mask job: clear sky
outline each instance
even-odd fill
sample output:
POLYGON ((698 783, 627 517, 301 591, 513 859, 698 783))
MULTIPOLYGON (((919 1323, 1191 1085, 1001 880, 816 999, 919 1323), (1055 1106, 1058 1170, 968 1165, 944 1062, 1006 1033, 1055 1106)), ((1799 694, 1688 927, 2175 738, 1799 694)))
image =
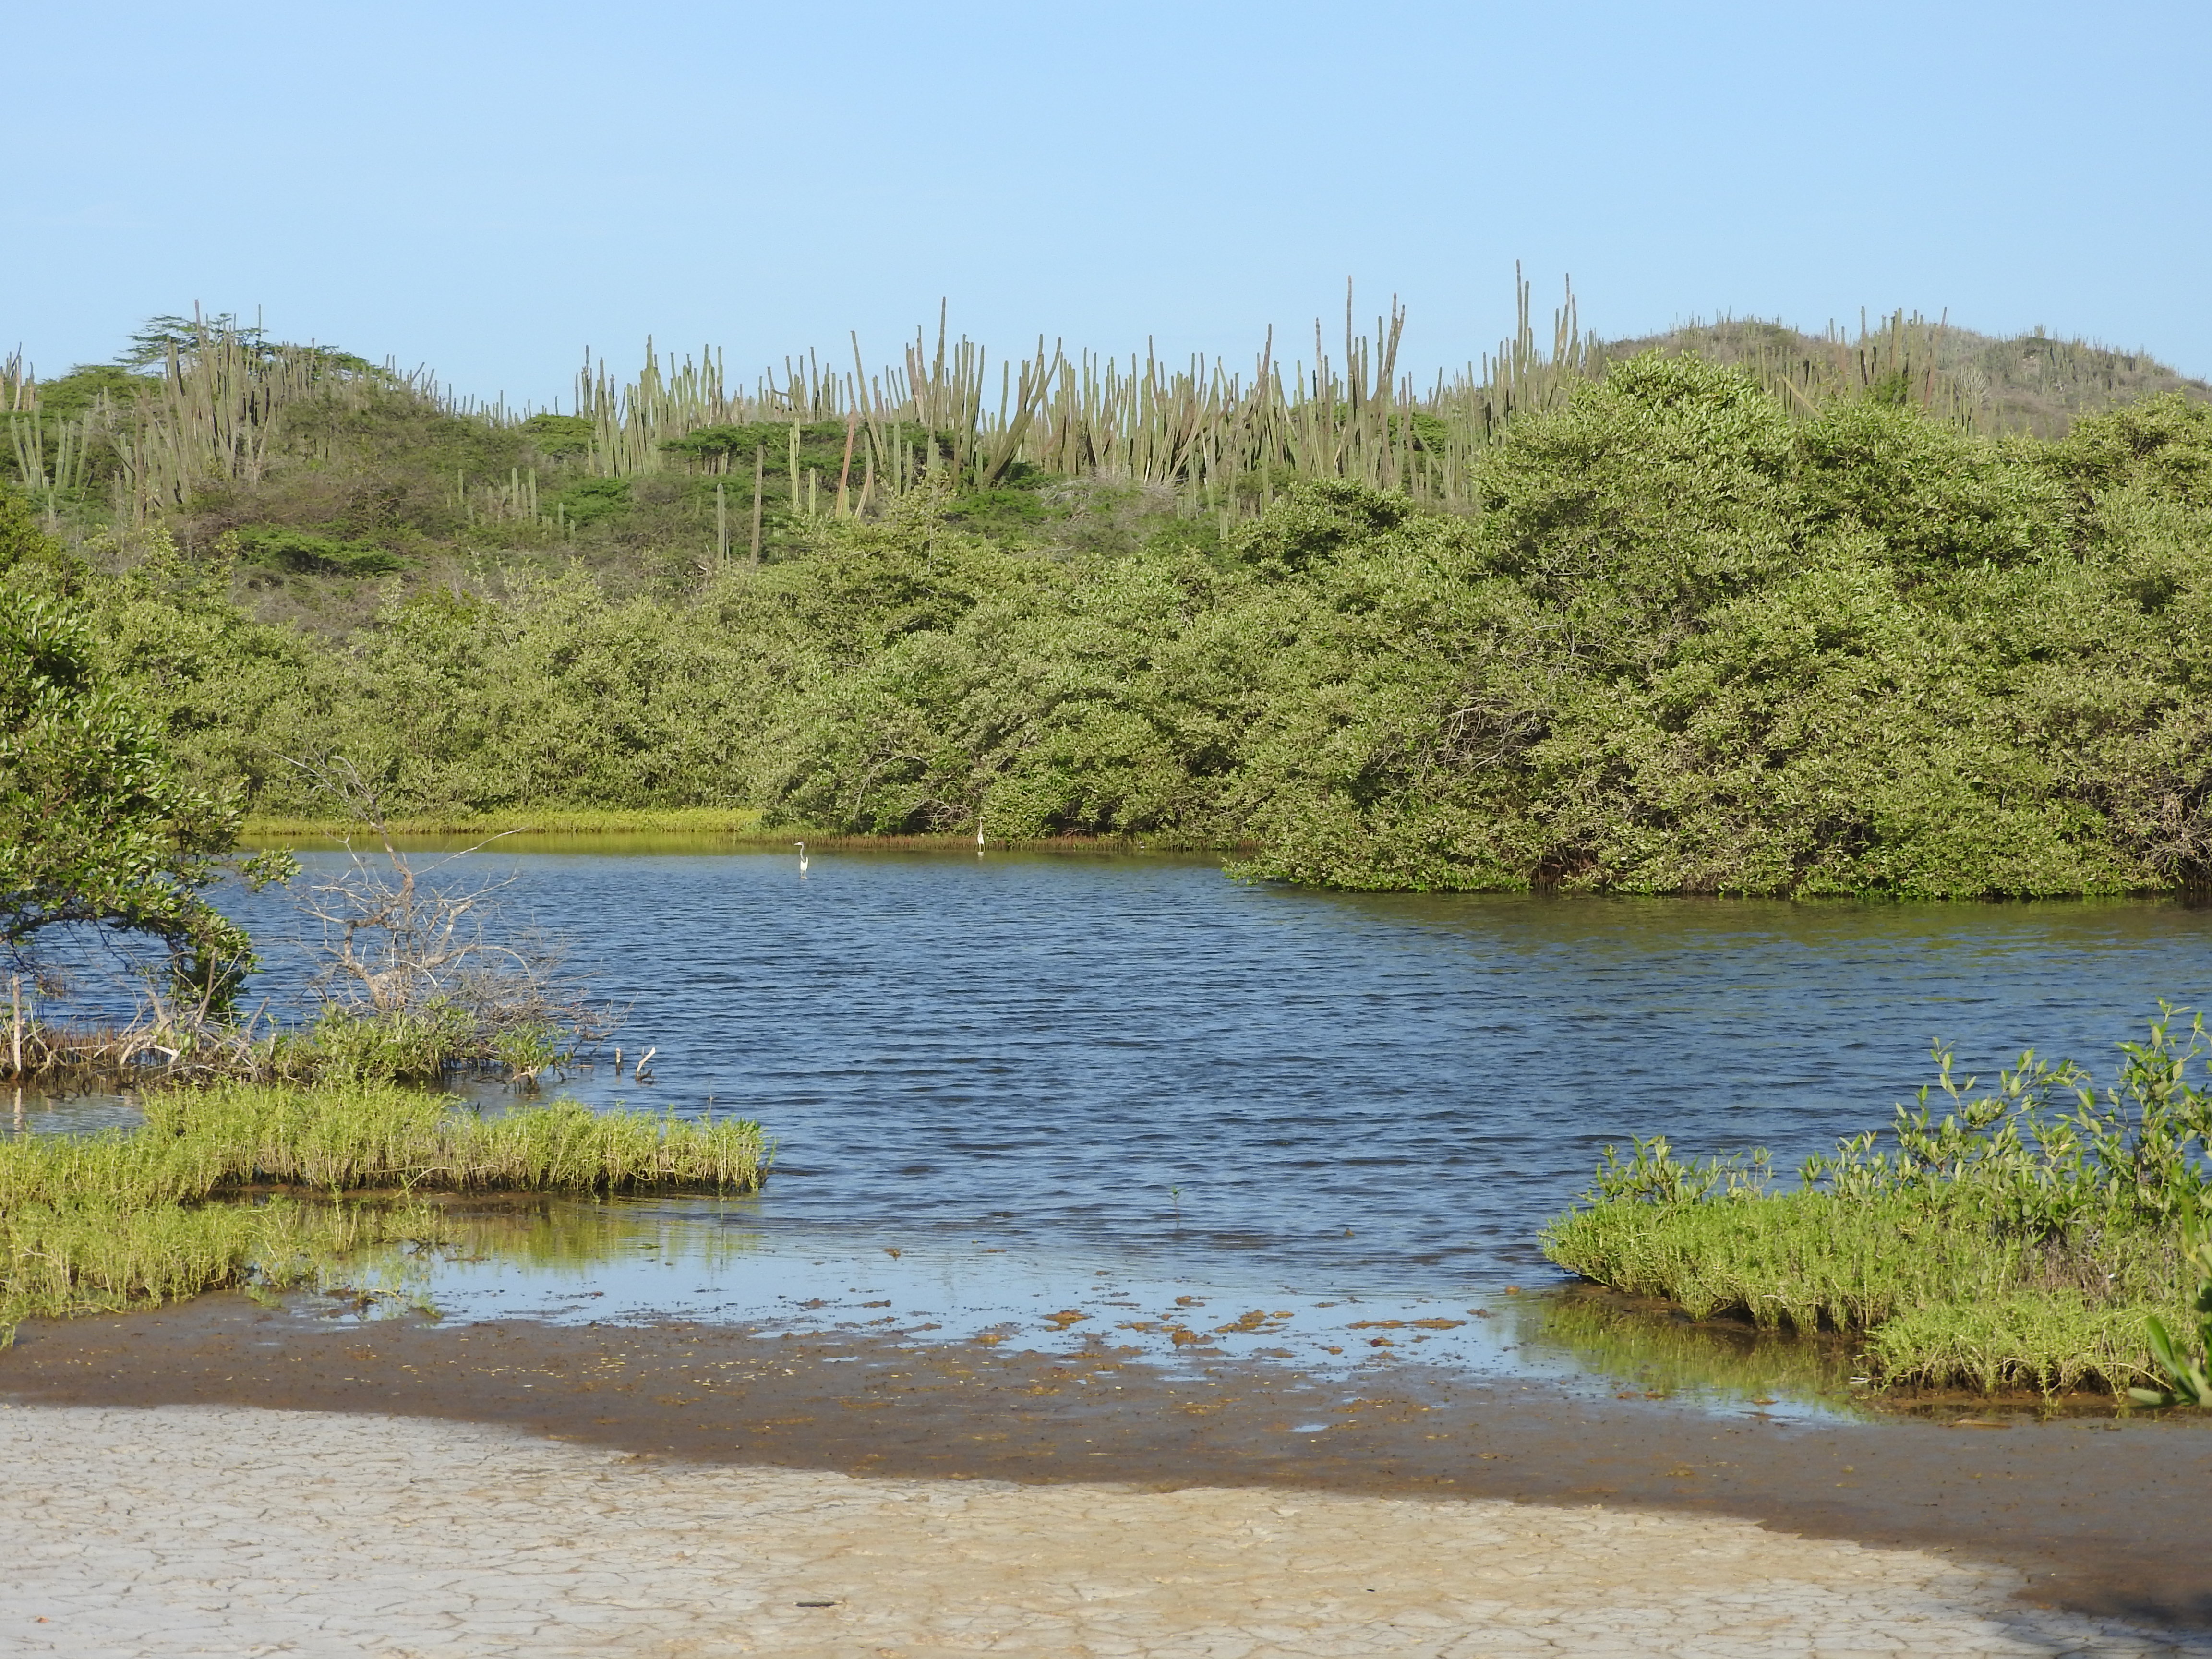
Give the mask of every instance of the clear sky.
POLYGON ((1003 352, 1046 336, 1100 349, 1253 353, 1268 324, 1291 341, 1340 309, 1348 276, 1369 318, 1395 292, 1410 307, 1405 361, 1421 371, 1479 355, 1510 326, 1516 258, 1547 307, 1571 274, 1587 325, 1615 337, 1723 312, 1820 325, 1901 305, 1994 332, 2043 326, 2152 350, 2192 374, 2212 374, 2212 143, 2206 128, 2212 5, 2189 3, 9 3, 0 15, 10 158, 0 280, 0 352, 19 341, 43 373, 113 356, 137 321, 155 312, 258 309, 273 334, 430 366, 462 391, 544 403, 564 393, 586 344, 627 370, 650 332, 665 346, 722 345, 733 375, 810 345, 845 361, 850 329, 877 361, 949 297, 954 325, 1003 352))

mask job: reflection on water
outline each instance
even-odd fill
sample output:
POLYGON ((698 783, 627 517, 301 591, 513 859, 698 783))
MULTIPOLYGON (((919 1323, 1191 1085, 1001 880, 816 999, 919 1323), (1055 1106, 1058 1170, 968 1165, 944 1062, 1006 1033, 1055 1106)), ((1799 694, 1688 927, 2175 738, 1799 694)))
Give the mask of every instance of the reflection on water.
POLYGON ((1836 1337, 1808 1339, 1725 1320, 1692 1321, 1680 1313, 1582 1285, 1529 1299, 1522 1309, 1522 1341, 1526 1352, 1565 1356, 1576 1368, 1623 1382, 1650 1396, 1779 1404, 1763 1396, 1783 1396, 1795 1401, 1849 1402, 1860 1376, 1850 1342, 1836 1337))
POLYGON ((1465 1379, 1546 1381, 1583 1394, 1671 1399, 1796 1419, 1856 1415, 1845 1349, 1680 1320, 1573 1291, 1501 1294, 1474 1306, 1465 1297, 1389 1289, 1356 1293, 1277 1281, 1256 1264, 1194 1278, 971 1239, 960 1248, 928 1237, 917 1247, 857 1243, 846 1234, 762 1228, 755 1201, 652 1199, 599 1202, 553 1201, 447 1217, 445 1248, 361 1263, 368 1295, 340 1293, 353 1318, 431 1310, 448 1322, 514 1319, 599 1325, 671 1319, 744 1327, 764 1340, 802 1335, 814 1352, 860 1339, 900 1346, 956 1340, 1058 1355, 1098 1350, 1188 1375, 1221 1363, 1272 1364, 1372 1389, 1411 1369, 1465 1379))
MULTIPOLYGON (((803 879, 792 857, 761 852, 534 851, 501 843, 481 864, 519 877, 509 896, 521 917, 573 934, 612 1000, 633 1004, 623 1048, 659 1049, 654 1081, 642 1085, 602 1055, 563 1085, 586 1101, 756 1115, 781 1142, 778 1169, 745 1220, 762 1243, 732 1273, 798 1302, 928 1271, 951 1278, 922 1306, 1022 1311, 1107 1279, 1127 1291, 1117 1322, 1158 1322, 1164 1290, 1265 1313, 1357 1297, 1462 1320, 1418 1346, 1540 1349, 1566 1370, 1601 1341, 1557 1322, 1496 1339, 1465 1310, 1559 1281, 1534 1249, 1539 1225, 1583 1188, 1602 1145, 1662 1132, 1688 1153, 1762 1144, 1782 1168, 1869 1126, 1927 1076, 1929 1041, 1953 1041, 1964 1068, 1987 1071, 2028 1047, 2101 1066, 2162 996, 2187 1005, 2206 997, 2212 912, 2165 902, 1921 906, 1446 895, 1340 895, 1235 884, 1203 860, 1161 857, 817 853, 803 879), (1019 1291, 994 1288, 1015 1256, 1041 1277, 1019 1291)), ((271 966, 254 993, 284 1002, 301 975, 280 895, 237 897, 271 966)), ((54 1109, 88 1122, 119 1104, 82 1100, 54 1109)), ((686 1276, 655 1269, 656 1296, 686 1276)))
POLYGON ((97 1087, 56 1090, 34 1088, 12 1090, 3 1096, 5 1116, 0 1116, 0 1132, 10 1134, 42 1133, 84 1134, 104 1129, 128 1127, 142 1121, 136 1094, 97 1087))

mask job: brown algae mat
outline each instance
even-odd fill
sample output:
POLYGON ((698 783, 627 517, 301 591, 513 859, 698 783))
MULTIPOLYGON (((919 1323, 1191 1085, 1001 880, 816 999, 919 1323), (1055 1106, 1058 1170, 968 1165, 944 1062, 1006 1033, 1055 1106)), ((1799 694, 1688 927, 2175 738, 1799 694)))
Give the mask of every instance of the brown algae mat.
POLYGON ((1385 1498, 1492 1500, 1631 1515, 1668 1512, 1759 1522, 1772 1534, 1909 1551, 1997 1572, 2028 1606, 2174 1629, 2212 1628, 2212 1508, 2201 1500, 2212 1464, 2212 1431, 2181 1419, 2057 1419, 1965 1409, 1894 1422, 1787 1423, 1750 1409, 1697 1410, 1664 1401, 1589 1400, 1540 1382, 1482 1382, 1407 1363, 1316 1377, 1283 1365, 1198 1363, 1185 1375, 1138 1363, 1103 1339, 1081 1353, 1041 1354, 1004 1344, 701 1324, 564 1326, 524 1322, 442 1324, 411 1317, 342 1321, 221 1295, 148 1314, 26 1326, 0 1358, 0 1395, 24 1407, 241 1407, 483 1424, 663 1465, 806 1471, 890 1480, 1097 1486, 1385 1498))

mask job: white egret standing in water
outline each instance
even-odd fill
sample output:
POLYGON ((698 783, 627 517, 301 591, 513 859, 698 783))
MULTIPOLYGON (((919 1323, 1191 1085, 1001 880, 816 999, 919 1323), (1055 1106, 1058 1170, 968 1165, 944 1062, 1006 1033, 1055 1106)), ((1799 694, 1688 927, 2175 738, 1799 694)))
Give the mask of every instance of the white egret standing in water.
POLYGON ((803 878, 808 870, 808 860, 805 842, 800 841, 794 843, 799 852, 799 871, 803 878))
POLYGON ((983 830, 979 822, 976 836, 976 845, 979 856, 983 854, 985 844, 985 837, 983 830))

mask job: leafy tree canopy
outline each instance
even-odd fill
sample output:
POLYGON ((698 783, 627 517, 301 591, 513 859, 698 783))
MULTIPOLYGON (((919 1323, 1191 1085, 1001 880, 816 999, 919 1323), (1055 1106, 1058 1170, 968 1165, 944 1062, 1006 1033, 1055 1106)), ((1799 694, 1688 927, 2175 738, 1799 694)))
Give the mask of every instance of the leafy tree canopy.
MULTIPOLYGON (((0 943, 21 963, 41 930, 68 924, 90 924, 150 936, 166 947, 176 986, 211 1007, 226 1003, 254 962, 246 935, 200 896, 225 867, 218 855, 233 843, 239 811, 231 798, 193 788, 182 781, 155 725, 133 708, 100 670, 87 611, 70 594, 69 560, 38 529, 19 496, 0 494, 0 943)), ((266 860, 250 872, 258 878, 283 872, 266 860)))
MULTIPOLYGON (((856 518, 798 514, 764 563, 707 558, 653 592, 553 556, 381 582, 346 631, 258 619, 247 595, 272 563, 334 574, 368 543, 271 539, 283 519, 231 517, 258 562, 182 558, 157 528, 90 550, 98 574, 44 550, 20 562, 14 585, 90 611, 97 669, 150 715, 191 782, 278 815, 322 811, 283 756, 348 757, 397 812, 457 816, 544 807, 762 806, 781 821, 865 832, 1132 835, 1243 845, 1249 873, 1339 886, 1969 896, 2169 890, 2212 880, 2212 409, 2171 396, 2079 421, 2063 441, 1981 438, 1909 407, 1861 398, 1794 416, 1743 373, 1681 356, 1622 361, 1557 407, 1518 415, 1474 465, 1470 512, 1449 514, 1346 480, 1283 487, 1255 522, 1155 509, 1140 488, 1094 478, 1026 493, 1062 530, 972 513, 976 496, 915 489, 856 518)), ((608 534, 711 536, 715 498, 704 475, 593 477, 558 474, 567 527, 601 517, 608 534)), ((839 465, 843 429, 807 464, 839 465)), ((374 453, 339 431, 333 454, 374 453)))

